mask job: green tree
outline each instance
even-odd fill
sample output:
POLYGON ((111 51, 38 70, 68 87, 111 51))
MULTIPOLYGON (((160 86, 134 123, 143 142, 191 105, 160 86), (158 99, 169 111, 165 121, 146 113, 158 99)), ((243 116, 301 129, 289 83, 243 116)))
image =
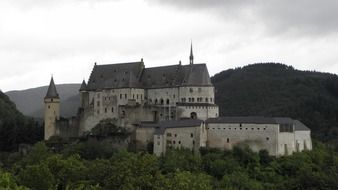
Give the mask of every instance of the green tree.
POLYGON ((34 190, 43 190, 54 189, 55 185, 56 185, 54 177, 48 167, 44 164, 41 164, 37 165, 31 165, 21 170, 18 176, 18 179, 20 183, 34 190))

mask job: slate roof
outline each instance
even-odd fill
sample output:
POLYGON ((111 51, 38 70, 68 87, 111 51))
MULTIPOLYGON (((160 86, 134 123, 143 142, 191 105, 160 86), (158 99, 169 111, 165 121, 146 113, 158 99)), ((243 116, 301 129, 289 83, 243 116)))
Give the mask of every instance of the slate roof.
POLYGON ((211 118, 207 119, 206 123, 242 123, 259 124, 276 124, 276 122, 274 119, 274 118, 269 117, 251 116, 246 116, 244 117, 225 117, 211 118))
POLYGON ((161 121, 157 123, 153 123, 149 122, 141 123, 139 127, 142 128, 155 128, 155 134, 164 134, 165 130, 168 128, 176 128, 189 127, 193 127, 200 126, 203 121, 202 120, 192 119, 186 119, 184 120, 175 120, 161 121))
POLYGON ((128 63, 124 63, 104 65, 95 65, 90 76, 87 87, 87 90, 91 91, 92 90, 98 90, 115 88, 136 87, 140 87, 139 79, 144 66, 143 62, 132 62, 128 63))
POLYGON ((141 62, 121 63, 117 64, 101 65, 95 65, 93 69, 87 85, 87 90, 92 91, 104 89, 121 88, 159 88, 183 86, 212 86, 209 74, 206 65, 207 64, 180 65, 182 64, 175 65, 156 67, 148 68, 144 68, 144 64, 141 60, 141 62))
POLYGON ((301 122, 298 120, 294 120, 295 127, 295 131, 310 131, 310 129, 301 122))
POLYGON ((59 94, 57 92, 56 87, 52 76, 50 83, 46 94, 45 99, 48 98, 59 98, 59 94))
POLYGON ((84 79, 79 90, 80 91, 86 91, 87 87, 85 80, 84 79))
POLYGON ((259 124, 293 124, 295 127, 295 131, 310 131, 310 129, 301 122, 299 120, 295 120, 291 118, 287 117, 269 117, 251 116, 245 116, 241 117, 224 117, 214 118, 210 118, 206 120, 206 123, 240 123, 259 124))

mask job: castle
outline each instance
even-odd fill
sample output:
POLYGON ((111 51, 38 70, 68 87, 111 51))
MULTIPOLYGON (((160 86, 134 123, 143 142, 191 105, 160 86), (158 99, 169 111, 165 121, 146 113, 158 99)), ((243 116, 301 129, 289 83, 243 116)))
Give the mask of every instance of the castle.
POLYGON ((45 99, 45 140, 53 136, 60 136, 65 138, 78 137, 89 133, 97 124, 106 119, 112 119, 116 126, 122 127, 133 134, 125 140, 126 144, 133 142, 141 150, 152 144, 154 154, 159 155, 164 154, 168 147, 180 148, 182 147, 197 151, 202 147, 229 149, 236 145, 245 144, 255 151, 265 149, 273 156, 287 155, 305 149, 312 150, 312 144, 309 129, 299 121, 288 118, 244 117, 219 117, 219 109, 214 100, 215 90, 210 78, 206 64, 195 64, 192 47, 191 48, 188 65, 179 64, 159 67, 145 68, 143 60, 136 62, 102 65, 95 64, 87 84, 84 80, 80 89, 80 107, 77 115, 68 119, 60 118, 60 99, 52 77, 45 99))

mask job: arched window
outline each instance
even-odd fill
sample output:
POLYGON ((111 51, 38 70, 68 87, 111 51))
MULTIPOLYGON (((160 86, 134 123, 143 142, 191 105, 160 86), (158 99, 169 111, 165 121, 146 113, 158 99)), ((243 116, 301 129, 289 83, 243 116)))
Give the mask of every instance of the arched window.
POLYGON ((170 102, 170 100, 168 98, 166 101, 166 104, 169 104, 170 102))
POLYGON ((195 112, 191 112, 190 116, 192 120, 193 119, 197 119, 197 113, 195 112))
POLYGON ((155 98, 155 104, 159 103, 158 102, 157 98, 156 100, 155 98))
POLYGON ((114 111, 114 107, 112 107, 111 110, 112 114, 114 111))
POLYGON ((161 101, 161 105, 165 104, 164 103, 164 100, 163 99, 159 100, 161 101))

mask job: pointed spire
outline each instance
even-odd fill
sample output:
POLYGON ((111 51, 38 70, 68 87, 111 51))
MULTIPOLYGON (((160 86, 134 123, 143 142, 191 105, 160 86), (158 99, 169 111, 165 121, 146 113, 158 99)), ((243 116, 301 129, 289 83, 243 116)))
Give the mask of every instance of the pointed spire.
POLYGON ((192 65, 194 61, 193 58, 194 60, 193 53, 192 40, 191 43, 190 55, 189 60, 190 58, 190 65, 192 65))
POLYGON ((87 86, 85 81, 84 79, 79 90, 80 91, 86 91, 87 86))
POLYGON ((53 75, 51 78, 51 79, 48 89, 47 93, 45 97, 45 99, 48 98, 59 98, 59 94, 57 92, 55 84, 53 79, 53 75))

